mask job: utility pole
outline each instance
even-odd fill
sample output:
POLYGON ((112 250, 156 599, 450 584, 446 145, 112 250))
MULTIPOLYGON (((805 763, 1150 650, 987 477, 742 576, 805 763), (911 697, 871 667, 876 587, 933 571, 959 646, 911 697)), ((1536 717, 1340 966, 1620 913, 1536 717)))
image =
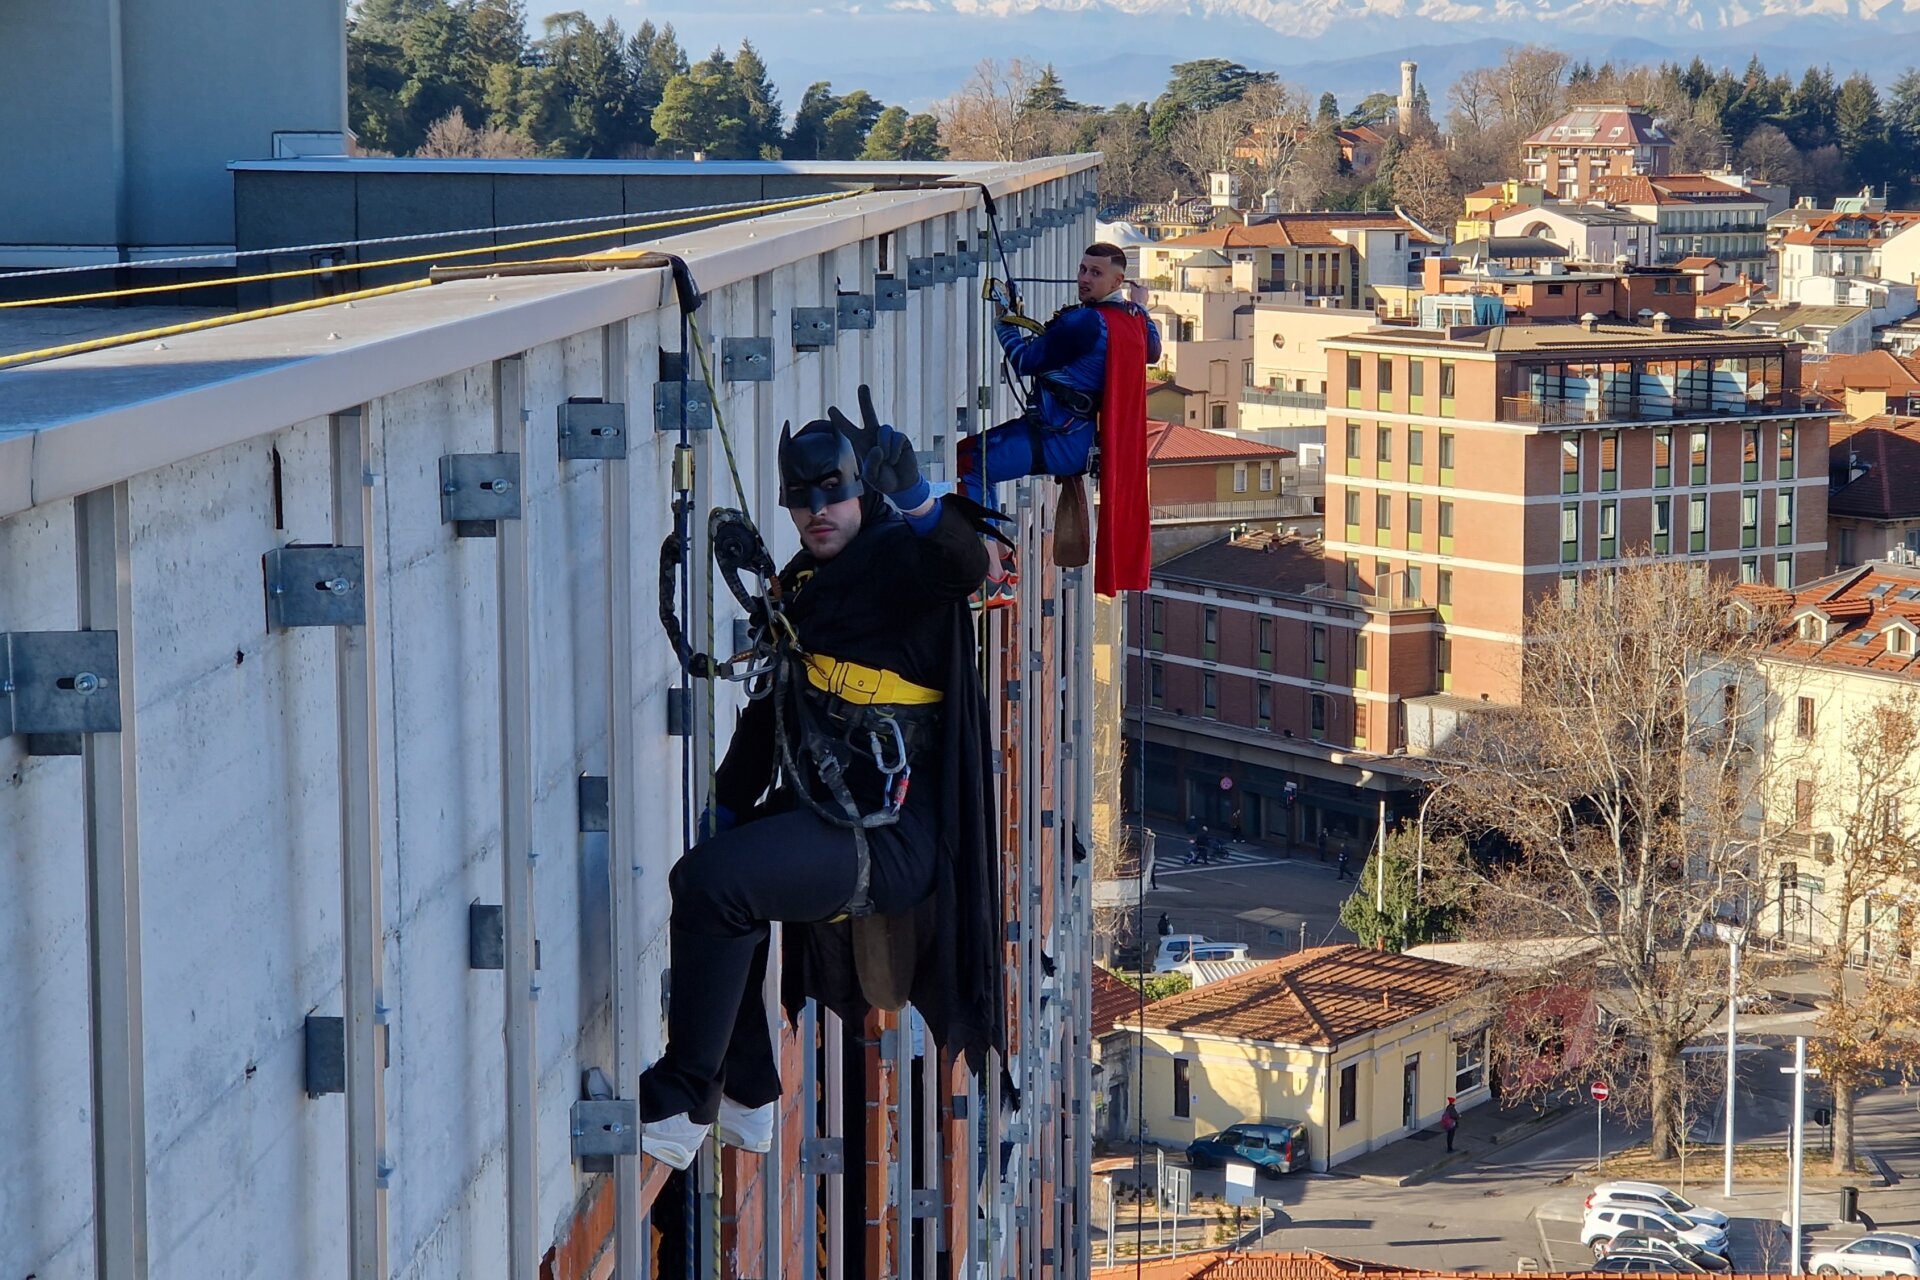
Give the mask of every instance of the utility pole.
POLYGON ((1729 971, 1727 1003, 1725 1102, 1723 1170, 1723 1196, 1730 1197, 1733 1193, 1735 1149, 1736 1064, 1736 1004, 1738 985, 1740 934, 1736 930, 1729 938, 1729 971))
POLYGON ((1802 1210, 1805 1080, 1810 1075, 1819 1075, 1819 1070, 1806 1066, 1806 1037, 1795 1036, 1795 1066, 1779 1068, 1782 1073, 1794 1075, 1793 1113, 1791 1126, 1790 1167, 1791 1201, 1790 1212, 1790 1275, 1802 1276, 1803 1223, 1802 1210))

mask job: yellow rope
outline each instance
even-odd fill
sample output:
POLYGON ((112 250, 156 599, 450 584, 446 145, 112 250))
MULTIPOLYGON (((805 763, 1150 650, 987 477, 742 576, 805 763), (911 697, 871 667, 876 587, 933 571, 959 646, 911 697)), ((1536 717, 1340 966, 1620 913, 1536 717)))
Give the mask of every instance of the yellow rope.
POLYGON ((55 347, 0 356, 0 369, 18 365, 215 328, 250 320, 300 312, 348 302, 427 287, 431 282, 419 280, 256 310, 88 340, 55 347))
POLYGON ((198 281, 163 284, 23 300, 0 301, 0 309, 80 303, 188 290, 295 279, 327 274, 416 264, 455 258, 502 253, 590 239, 660 230, 728 218, 754 216, 826 203, 869 193, 865 189, 812 196, 649 223, 541 238, 502 245, 489 245, 364 262, 347 263, 198 281))

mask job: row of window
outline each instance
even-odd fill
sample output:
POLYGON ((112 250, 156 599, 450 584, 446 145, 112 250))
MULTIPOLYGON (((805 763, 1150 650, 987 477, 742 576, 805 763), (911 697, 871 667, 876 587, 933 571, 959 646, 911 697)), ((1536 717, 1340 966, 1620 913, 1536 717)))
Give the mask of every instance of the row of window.
MULTIPOLYGON (((1454 1080, 1448 1092, 1450 1100, 1485 1084, 1488 1032, 1484 1032, 1454 1041, 1454 1080)), ((1338 1102, 1337 1123, 1341 1126, 1356 1123, 1358 1116, 1358 1061, 1343 1064, 1338 1070, 1338 1102)), ((1191 1118, 1191 1059, 1175 1058, 1172 1065, 1172 1114, 1177 1118, 1191 1118)), ((1409 1054, 1403 1061, 1403 1071, 1411 1079, 1418 1066, 1420 1054, 1409 1054)))
MULTIPOLYGON (((1406 531, 1414 536, 1425 533, 1424 517, 1426 501, 1423 497, 1410 495, 1406 499, 1406 531)), ((1375 495, 1375 528, 1383 533, 1393 528, 1392 516, 1393 493, 1380 492, 1375 495)), ((1440 498, 1437 502, 1437 518, 1436 533, 1442 538, 1451 539, 1454 535, 1454 502, 1440 498)), ((1345 495, 1345 513, 1347 526, 1360 525, 1361 505, 1361 493, 1350 488, 1345 495)))
MULTIPOLYGON (((1309 730, 1314 737, 1325 737, 1331 720, 1331 695, 1316 693, 1309 694, 1309 730)), ((1208 719, 1218 718, 1219 692, 1218 673, 1202 671, 1200 717, 1208 719)), ((1264 730, 1273 727, 1274 685, 1260 680, 1256 685, 1256 727, 1264 730)), ((1165 663, 1150 661, 1148 681, 1149 706, 1156 710, 1165 708, 1165 663)), ((1363 741, 1365 736, 1365 703, 1356 704, 1356 738, 1363 741)))
MULTIPOLYGON (((1652 499, 1651 553, 1664 556, 1676 552, 1672 526, 1674 497, 1657 496, 1652 499)), ((1582 503, 1566 503, 1561 506, 1560 557, 1562 564, 1582 561, 1581 529, 1582 503)), ((1708 551, 1707 494, 1695 494, 1686 496, 1686 553, 1708 551)), ((1598 503, 1597 560, 1616 559, 1620 551, 1618 536, 1618 499, 1598 503)), ((1772 546, 1788 546, 1794 542, 1794 491, 1776 491, 1774 498, 1772 546)), ((1760 493, 1751 490, 1741 495, 1741 548, 1757 548, 1762 501, 1760 493)))
MULTIPOLYGON (((1425 466, 1425 431, 1419 427, 1408 427, 1407 432, 1407 463, 1410 468, 1420 468, 1425 466)), ((1393 461, 1394 428, 1389 426, 1375 427, 1375 462, 1387 465, 1393 461)), ((1444 474, 1455 467, 1455 435, 1451 432, 1441 431, 1438 442, 1438 464, 1444 474)), ((1363 440, 1363 428, 1357 424, 1348 424, 1346 431, 1346 457, 1354 462, 1360 459, 1363 440)))
MULTIPOLYGON (((1274 492, 1276 472, 1273 463, 1259 463, 1258 468, 1258 491, 1264 493, 1274 492)), ((1249 463, 1235 463, 1233 475, 1233 492, 1244 493, 1248 492, 1250 473, 1249 463)))
MULTIPOLYGON (((1427 387, 1427 359, 1408 356, 1406 363, 1409 404, 1416 412, 1424 408, 1423 400, 1427 387)), ((1457 391, 1457 363, 1451 360, 1439 360, 1438 389, 1441 400, 1440 413, 1444 416, 1451 416, 1452 403, 1457 391)), ((1395 392, 1395 356, 1379 355, 1374 358, 1378 407, 1386 407, 1384 402, 1395 392)), ((1359 399, 1366 357, 1358 354, 1348 354, 1346 361, 1346 385, 1349 407, 1360 407, 1359 399)))
MULTIPOLYGON (((1598 434, 1596 487, 1583 485, 1581 434, 1564 435, 1561 446, 1560 488, 1563 495, 1593 490, 1607 492, 1619 489, 1619 432, 1611 431, 1598 434)), ((1762 477, 1762 441, 1760 428, 1744 428, 1741 433, 1743 482, 1755 482, 1767 478, 1790 481, 1796 474, 1796 430, 1789 425, 1778 429, 1773 451, 1774 477, 1762 477)), ((1710 432, 1700 427, 1685 433, 1686 462, 1683 485, 1702 485, 1709 482, 1710 432)), ((1652 432, 1653 452, 1652 488, 1674 487, 1674 433, 1670 428, 1652 432)))

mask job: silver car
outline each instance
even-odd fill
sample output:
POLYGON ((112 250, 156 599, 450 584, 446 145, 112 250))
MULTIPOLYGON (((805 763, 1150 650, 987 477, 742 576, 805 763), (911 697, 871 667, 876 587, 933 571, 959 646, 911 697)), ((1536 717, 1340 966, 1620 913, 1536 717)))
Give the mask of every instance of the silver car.
POLYGON ((1920 1237, 1896 1232, 1875 1232, 1858 1238, 1839 1248, 1814 1252, 1809 1261, 1810 1268, 1819 1275, 1884 1275, 1920 1277, 1920 1237))

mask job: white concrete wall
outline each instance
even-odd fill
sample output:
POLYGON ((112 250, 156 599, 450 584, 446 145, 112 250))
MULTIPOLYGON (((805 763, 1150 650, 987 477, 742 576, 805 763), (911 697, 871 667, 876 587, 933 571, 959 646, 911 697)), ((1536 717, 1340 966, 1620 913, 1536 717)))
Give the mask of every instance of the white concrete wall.
MULTIPOLYGON (((591 1181, 571 1161, 568 1114, 587 1066, 611 1067, 605 837, 576 835, 576 776, 605 770, 607 733, 602 464, 557 460, 555 405, 603 392, 602 345, 625 333, 634 581, 615 605, 632 611, 638 829, 641 1057, 658 1055, 669 866, 682 850, 680 742, 664 732, 675 661, 657 626, 656 550, 668 530, 673 437, 654 433, 650 409, 660 350, 680 343, 664 272, 467 282, 34 366, 0 398, 0 633, 76 626, 74 493, 124 481, 130 494, 143 928, 148 1236, 155 1280, 342 1275, 348 1260, 344 1097, 305 1095, 303 1018, 342 1011, 341 874, 334 633, 266 627, 261 557, 272 546, 330 541, 329 414, 364 406, 376 450, 376 525, 366 563, 381 602, 376 654, 386 1002, 392 1011, 386 1080, 391 1274, 425 1279, 506 1275, 505 1105, 502 973, 468 970, 467 906, 502 899, 496 541, 454 538, 440 516, 437 460, 445 453, 494 451, 496 360, 520 358, 528 418, 522 492, 531 571, 535 906, 542 951, 537 1006, 539 1241, 561 1239, 591 1181)), ((748 495, 782 560, 795 537, 770 497, 778 425, 853 403, 859 381, 945 472, 958 407, 971 401, 981 324, 977 277, 910 294, 910 307, 818 354, 793 351, 785 324, 793 305, 832 305, 836 285, 869 287, 884 236, 895 272, 982 227, 977 195, 964 190, 893 194, 678 240, 711 295, 700 315, 717 366, 722 335, 773 334, 778 381, 719 386, 748 495)), ((25 756, 21 737, 0 739, 0 1276, 94 1276, 87 909, 79 760, 25 756)), ((1055 205, 1090 180, 1091 159, 1030 165, 997 191, 1008 206, 1055 205)), ((716 432, 698 438, 699 510, 733 501, 716 432)), ((1076 253, 1085 228, 1070 222, 1048 233, 1062 260, 1076 253)), ((738 696, 720 691, 715 726, 724 739, 738 696)), ((712 614, 726 637, 735 608, 720 592, 712 614)))

